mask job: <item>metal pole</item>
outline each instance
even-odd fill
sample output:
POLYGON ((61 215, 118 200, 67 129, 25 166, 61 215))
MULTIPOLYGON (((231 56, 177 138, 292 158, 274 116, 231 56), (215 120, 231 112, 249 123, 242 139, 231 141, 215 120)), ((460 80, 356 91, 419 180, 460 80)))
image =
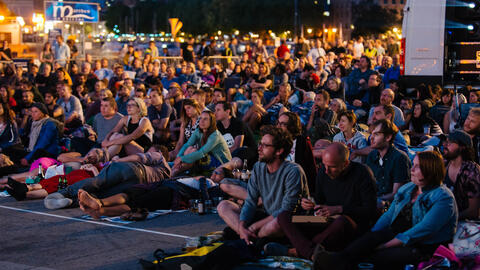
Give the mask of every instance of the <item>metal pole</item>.
POLYGON ((81 24, 82 28, 82 54, 85 59, 85 22, 82 26, 81 24))

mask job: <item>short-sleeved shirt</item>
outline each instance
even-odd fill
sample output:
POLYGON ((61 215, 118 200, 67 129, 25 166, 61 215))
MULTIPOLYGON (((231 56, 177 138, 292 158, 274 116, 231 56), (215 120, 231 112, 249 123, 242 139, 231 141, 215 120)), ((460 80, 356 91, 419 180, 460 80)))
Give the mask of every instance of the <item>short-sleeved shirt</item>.
POLYGON ((393 192, 393 183, 405 183, 410 181, 410 176, 411 162, 407 155, 392 145, 389 148, 387 152, 383 158, 381 158, 378 150, 376 149, 371 152, 367 157, 366 163, 373 172, 377 183, 377 195, 380 196, 393 192))
POLYGON ((147 183, 151 183, 159 181, 166 179, 170 177, 171 169, 161 152, 148 152, 146 153, 136 153, 140 158, 140 162, 136 163, 143 167, 142 168, 145 173, 145 179, 147 183))
POLYGON ((229 148, 233 146, 235 142, 235 137, 239 136, 244 135, 243 146, 256 148, 256 144, 251 131, 246 125, 245 123, 235 118, 231 118, 229 127, 226 129, 221 121, 217 121, 217 127, 220 132, 223 136, 229 148))
POLYGON ((447 172, 444 183, 447 187, 451 189, 454 195, 460 212, 468 209, 469 205, 469 199, 474 198, 480 198, 480 166, 474 162, 470 161, 463 161, 459 172, 456 181, 454 182, 450 179, 447 172))
POLYGON ((161 120, 166 118, 170 118, 172 114, 173 108, 172 110, 171 106, 166 103, 163 103, 161 108, 159 111, 155 106, 151 105, 148 108, 148 118, 151 120, 149 121, 157 120, 161 120))
POLYGON ((94 130, 97 134, 97 143, 102 143, 108 133, 114 128, 121 119, 123 116, 119 113, 117 111, 113 117, 109 119, 105 119, 105 117, 100 113, 96 114, 93 121, 93 128, 94 130))

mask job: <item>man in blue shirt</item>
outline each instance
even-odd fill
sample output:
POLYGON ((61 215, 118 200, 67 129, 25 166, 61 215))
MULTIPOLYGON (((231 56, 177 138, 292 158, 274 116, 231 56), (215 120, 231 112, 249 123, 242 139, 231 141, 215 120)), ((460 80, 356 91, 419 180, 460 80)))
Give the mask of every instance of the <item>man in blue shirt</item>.
MULTIPOLYGON (((386 119, 390 120, 392 123, 394 118, 395 112, 394 108, 390 105, 379 105, 374 108, 372 119, 372 123, 373 123, 379 120, 386 119)), ((395 147, 404 152, 408 155, 408 146, 405 139, 399 130, 395 135, 393 143, 395 147)), ((371 146, 370 137, 367 142, 368 146, 364 148, 353 151, 350 156, 352 159, 358 156, 366 156, 373 150, 371 146)), ((373 125, 369 127, 371 133, 372 131, 373 125)))
POLYGON ((56 36, 57 45, 55 49, 55 61, 59 64, 64 67, 66 66, 67 62, 70 58, 70 54, 71 55, 69 46, 65 43, 62 36, 60 35, 56 36))
POLYGON ((376 121, 372 124, 373 130, 371 136, 371 148, 375 149, 368 155, 366 163, 373 172, 377 183, 377 192, 378 200, 377 207, 382 209, 385 201, 392 201, 396 193, 401 186, 410 180, 410 175, 411 163, 407 155, 403 152, 399 150, 393 145, 394 137, 398 132, 397 127, 390 121, 386 119, 376 121))

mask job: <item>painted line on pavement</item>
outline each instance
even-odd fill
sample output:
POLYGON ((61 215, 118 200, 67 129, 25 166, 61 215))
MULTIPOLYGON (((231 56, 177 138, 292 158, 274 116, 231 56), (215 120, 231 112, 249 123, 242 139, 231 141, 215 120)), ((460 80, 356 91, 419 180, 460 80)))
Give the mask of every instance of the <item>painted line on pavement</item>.
POLYGON ((94 224, 123 229, 142 232, 155 234, 173 237, 181 238, 186 239, 186 238, 190 238, 190 236, 181 235, 149 230, 118 225, 107 223, 89 220, 87 220, 71 217, 47 213, 18 208, 0 205, 0 208, 2 208, 21 212, 35 214, 52 217, 60 218, 70 220, 94 224))

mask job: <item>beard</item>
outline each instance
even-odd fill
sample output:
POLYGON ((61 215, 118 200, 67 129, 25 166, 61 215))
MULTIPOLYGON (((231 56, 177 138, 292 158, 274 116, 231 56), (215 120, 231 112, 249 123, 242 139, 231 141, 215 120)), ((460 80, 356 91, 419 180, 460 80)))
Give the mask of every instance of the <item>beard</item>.
POLYGON ((272 156, 259 156, 259 160, 260 162, 264 162, 268 164, 274 161, 276 159, 272 156))
POLYGON ((460 148, 459 148, 454 151, 444 150, 444 154, 443 155, 446 160, 452 160, 456 158, 460 155, 460 148))
POLYGON ((471 135, 476 135, 480 134, 480 126, 475 128, 471 130, 468 130, 470 131, 464 130, 464 131, 471 135))

